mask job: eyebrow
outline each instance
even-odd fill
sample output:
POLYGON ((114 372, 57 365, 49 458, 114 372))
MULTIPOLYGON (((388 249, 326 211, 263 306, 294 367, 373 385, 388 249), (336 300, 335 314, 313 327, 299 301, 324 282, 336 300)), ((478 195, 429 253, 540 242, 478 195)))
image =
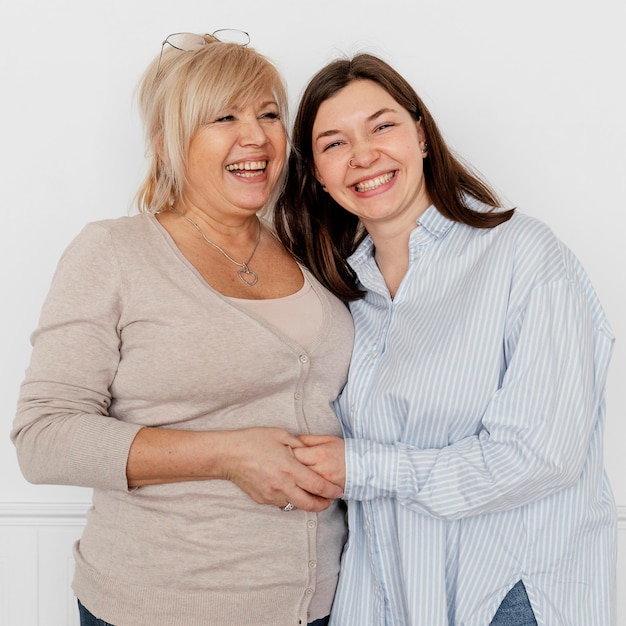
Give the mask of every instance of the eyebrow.
MULTIPOLYGON (((256 103, 256 100, 254 100, 248 104, 241 105, 241 103, 232 103, 223 107, 222 107, 221 111, 226 111, 231 110, 236 111, 240 111, 250 105, 256 103)), ((279 107, 278 102, 274 99, 270 99, 259 102, 259 108, 262 108, 273 105, 279 107)))
MULTIPOLYGON (((388 112, 396 112, 396 109, 386 107, 377 111, 371 115, 366 118, 366 122, 370 122, 373 121, 382 115, 388 112)), ((315 137, 315 142, 322 138, 335 135, 340 133, 342 131, 338 130, 331 129, 320 133, 315 137)))

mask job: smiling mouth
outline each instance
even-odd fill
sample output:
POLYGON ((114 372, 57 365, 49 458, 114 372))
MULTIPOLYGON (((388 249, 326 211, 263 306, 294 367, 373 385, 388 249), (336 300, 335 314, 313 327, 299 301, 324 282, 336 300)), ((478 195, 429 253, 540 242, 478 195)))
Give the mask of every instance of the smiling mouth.
POLYGON ((265 159, 261 161, 253 161, 229 164, 225 169, 230 172, 232 172, 241 177, 250 177, 257 176, 265 171, 268 163, 265 159))
POLYGON ((370 191, 379 187, 387 183, 395 177, 396 173, 395 171, 374 178, 363 182, 357 183, 354 187, 357 192, 361 192, 370 191))

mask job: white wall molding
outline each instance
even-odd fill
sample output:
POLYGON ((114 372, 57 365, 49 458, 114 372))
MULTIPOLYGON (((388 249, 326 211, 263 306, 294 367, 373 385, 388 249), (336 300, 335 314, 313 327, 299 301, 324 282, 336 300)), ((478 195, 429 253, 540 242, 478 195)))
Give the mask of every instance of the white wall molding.
POLYGON ((91 502, 71 503, 62 503, 56 502, 44 503, 5 502, 0 504, 0 526, 81 526, 85 524, 87 510, 91 507, 91 502))

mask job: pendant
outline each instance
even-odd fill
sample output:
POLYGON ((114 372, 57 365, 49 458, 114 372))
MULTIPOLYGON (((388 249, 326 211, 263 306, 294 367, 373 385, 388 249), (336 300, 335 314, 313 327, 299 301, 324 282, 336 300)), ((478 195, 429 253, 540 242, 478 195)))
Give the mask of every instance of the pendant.
POLYGON ((252 269, 251 271, 245 263, 243 266, 237 273, 241 281, 248 286, 254 286, 258 281, 258 276, 252 269))

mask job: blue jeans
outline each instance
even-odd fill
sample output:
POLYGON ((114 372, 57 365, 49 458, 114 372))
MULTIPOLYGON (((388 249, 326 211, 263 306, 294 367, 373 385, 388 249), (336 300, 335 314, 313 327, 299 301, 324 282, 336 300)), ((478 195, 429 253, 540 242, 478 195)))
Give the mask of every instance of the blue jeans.
POLYGON ((505 597, 489 626, 538 626, 525 589, 521 579, 509 592, 505 597))
POLYGON ((97 618, 86 609, 79 600, 78 604, 80 620, 80 626, 113 626, 109 624, 109 623, 97 618))
MULTIPOLYGON (((80 626, 113 626, 109 623, 97 618, 92 614, 78 601, 80 620, 80 626)), ((313 621, 307 626, 327 626, 329 621, 328 617, 313 621)))

